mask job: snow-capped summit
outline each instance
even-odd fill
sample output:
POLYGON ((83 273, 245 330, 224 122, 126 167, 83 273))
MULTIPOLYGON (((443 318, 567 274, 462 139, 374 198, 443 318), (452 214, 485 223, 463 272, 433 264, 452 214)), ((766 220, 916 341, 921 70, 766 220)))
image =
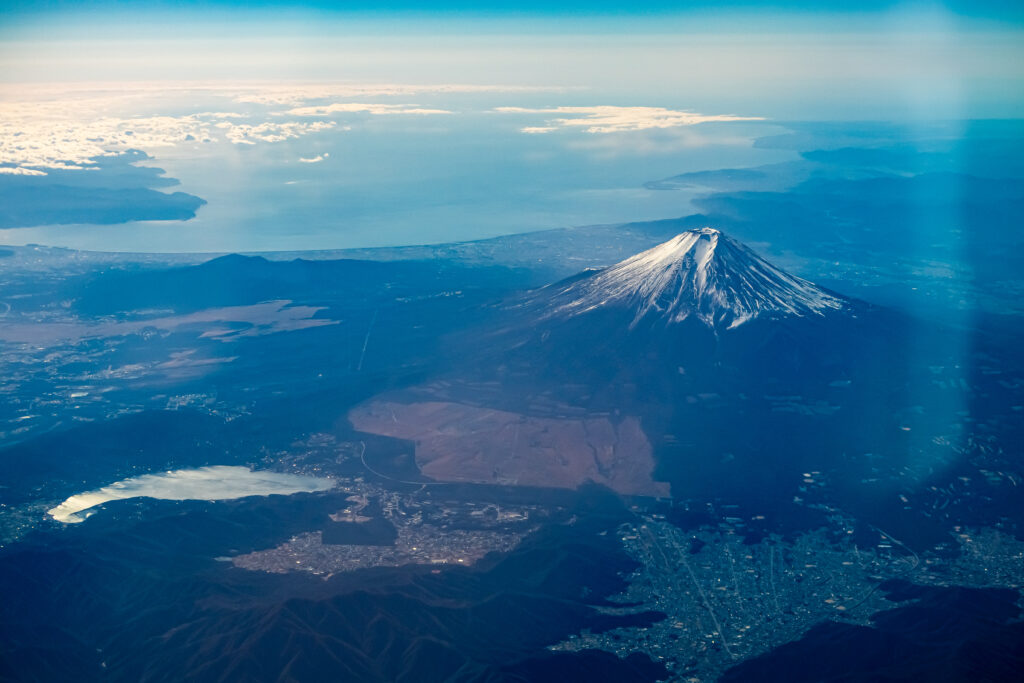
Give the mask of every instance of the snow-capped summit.
POLYGON ((732 328, 759 317, 823 315, 826 311, 844 308, 844 301, 809 282, 774 267, 745 246, 713 228, 702 228, 682 233, 664 243, 587 277, 558 285, 549 298, 551 306, 546 317, 573 317, 594 309, 606 307, 629 308, 634 314, 631 328, 642 322, 672 324, 694 317, 712 328, 732 328))

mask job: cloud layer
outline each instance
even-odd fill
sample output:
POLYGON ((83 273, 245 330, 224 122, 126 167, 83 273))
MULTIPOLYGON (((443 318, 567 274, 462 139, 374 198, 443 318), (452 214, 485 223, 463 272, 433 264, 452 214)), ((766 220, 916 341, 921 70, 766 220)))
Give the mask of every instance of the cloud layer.
POLYGON ((582 107, 563 106, 551 108, 500 107, 495 110, 502 113, 531 114, 555 114, 564 116, 548 120, 544 126, 532 126, 521 128, 522 132, 532 134, 550 133, 560 128, 581 128, 588 133, 612 133, 662 128, 672 128, 710 122, 751 121, 764 120, 760 117, 746 117, 731 115, 704 115, 693 112, 656 107, 591 106, 582 107))
MULTIPOLYGON (((330 130, 352 130, 344 124, 344 116, 433 116, 454 114, 453 110, 418 104, 372 100, 423 95, 489 93, 517 94, 562 89, 507 86, 442 84, 438 85, 364 84, 261 85, 229 86, 193 83, 167 86, 132 84, 55 87, 0 85, 0 175, 39 176, 52 169, 75 170, 96 169, 102 158, 135 149, 150 153, 175 146, 225 142, 236 145, 273 144, 330 130), (204 106, 184 102, 206 102, 204 106)), ((758 117, 704 114, 660 107, 594 106, 563 106, 540 108, 510 106, 497 108, 496 112, 544 117, 542 122, 520 128, 524 134, 542 134, 575 129, 592 135, 684 127, 702 123, 762 120, 758 117)))
POLYGON ((71 105, 55 111, 46 105, 0 102, 0 163, 5 174, 40 175, 47 169, 83 170, 96 167, 97 159, 135 149, 150 152, 187 143, 222 141, 238 144, 274 143, 334 128, 338 125, 333 121, 270 121, 255 123, 237 122, 243 115, 230 112, 203 112, 178 116, 151 116, 129 117, 103 116, 95 118, 71 105))
POLYGON ((233 97, 235 102, 295 107, 314 100, 387 97, 402 97, 426 94, 473 94, 496 93, 560 92, 567 88, 535 86, 479 85, 453 84, 416 85, 403 84, 314 84, 294 86, 261 86, 237 92, 233 97))
POLYGON ((255 125, 247 124, 235 124, 224 122, 216 124, 224 133, 226 139, 235 144, 241 144, 252 145, 258 142, 279 142, 292 138, 297 138, 304 135, 334 128, 336 124, 332 121, 317 121, 308 123, 302 122, 273 123, 269 122, 255 125))
POLYGON ((479 92, 517 90, 498 87, 445 85, 435 86, 371 85, 252 86, 230 87, 197 84, 163 87, 146 84, 105 85, 96 83, 92 88, 71 85, 66 88, 6 85, 0 87, 0 175, 44 175, 48 169, 81 170, 96 168, 98 159, 134 149, 150 152, 183 144, 226 142, 238 145, 275 143, 332 129, 348 130, 330 118, 345 114, 394 115, 424 115, 451 114, 448 110, 398 103, 322 101, 349 97, 387 97, 425 93, 479 92), (152 112, 179 111, 186 95, 227 104, 226 111, 200 111, 154 116, 152 112))
POLYGON ((338 113, 366 113, 374 115, 425 115, 452 114, 449 110, 423 108, 416 105, 402 104, 333 103, 328 105, 312 106, 289 109, 284 114, 296 116, 326 116, 338 113))

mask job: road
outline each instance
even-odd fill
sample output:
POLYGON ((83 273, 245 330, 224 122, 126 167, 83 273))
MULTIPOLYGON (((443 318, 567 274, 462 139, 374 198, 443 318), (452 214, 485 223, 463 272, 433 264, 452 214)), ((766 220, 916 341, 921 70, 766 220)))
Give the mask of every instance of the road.
POLYGON ((364 468, 373 474, 384 479, 402 484, 417 485, 422 487, 434 485, 442 485, 448 482, 438 482, 414 481, 398 479, 380 472, 376 470, 368 464, 365 458, 366 446, 364 441, 360 441, 361 451, 360 458, 364 468))

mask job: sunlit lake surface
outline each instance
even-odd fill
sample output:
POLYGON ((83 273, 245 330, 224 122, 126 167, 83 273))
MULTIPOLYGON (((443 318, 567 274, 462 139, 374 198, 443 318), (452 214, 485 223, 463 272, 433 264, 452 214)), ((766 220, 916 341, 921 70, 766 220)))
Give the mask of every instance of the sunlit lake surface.
POLYGON ((241 466, 208 466, 195 469, 177 470, 125 479, 95 490, 76 494, 48 512, 55 520, 65 523, 80 523, 93 513, 92 509, 110 501, 142 497, 169 500, 225 500, 254 496, 281 495, 328 490, 336 484, 332 479, 265 471, 253 471, 241 466))

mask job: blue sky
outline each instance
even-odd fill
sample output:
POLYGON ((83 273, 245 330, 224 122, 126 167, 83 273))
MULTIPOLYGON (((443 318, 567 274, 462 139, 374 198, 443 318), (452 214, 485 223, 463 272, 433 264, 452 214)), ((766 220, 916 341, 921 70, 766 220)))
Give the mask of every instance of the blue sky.
MULTIPOLYGON (((613 90, 694 88, 678 80, 677 68, 736 86, 722 95, 733 98, 776 79, 784 92, 796 80, 814 89, 830 80, 907 81, 940 94, 953 85, 970 91, 968 99, 987 101, 1020 88, 1017 62, 1024 42, 1024 2, 894 2, 890 1, 775 3, 693 1, 634 4, 608 1, 547 3, 535 0, 480 3, 457 0, 426 2, 233 2, 226 0, 122 1, 22 0, 5 3, 0 24, 0 81, 159 80, 233 79, 459 81, 584 86, 599 84, 613 90), (362 71, 331 68, 341 62, 360 64, 362 71)), ((1010 108, 989 107, 975 115, 1012 116, 1010 108)))
POLYGON ((813 0, 801 2, 761 2, 754 0, 648 0, 642 4, 617 0, 588 0, 551 2, 543 0, 437 0, 391 0, 384 2, 365 0, 304 0, 300 1, 270 0, 20 0, 1 3, 4 8, 25 13, 41 11, 57 12, 74 10, 103 11, 142 9, 226 8, 231 10, 296 8, 343 12, 455 12, 550 15, 555 14, 606 14, 621 15, 676 14, 681 12, 739 10, 816 12, 839 11, 871 12, 909 6, 940 8, 962 15, 1002 19, 1020 18, 1024 11, 1016 0, 947 0, 935 2, 909 2, 898 0, 860 0, 854 4, 846 0, 813 0))
POLYGON ((559 31, 687 31, 716 27, 721 30, 758 31, 779 29, 844 31, 868 28, 879 15, 901 14, 910 17, 936 14, 981 26, 1009 28, 1024 26, 1024 4, 1015 0, 859 0, 820 0, 805 2, 758 2, 751 0, 654 0, 642 3, 603 0, 548 2, 541 0, 493 0, 484 3, 472 0, 392 1, 348 0, 342 2, 323 0, 60 0, 2 0, 0 29, 8 33, 30 28, 52 27, 67 23, 85 25, 109 22, 145 24, 159 17, 169 29, 177 22, 226 26, 235 22, 250 26, 264 22, 337 21, 392 21, 391 29, 416 30, 425 23, 433 29, 447 27, 451 30, 494 30, 486 25, 501 22, 497 30, 559 31))

